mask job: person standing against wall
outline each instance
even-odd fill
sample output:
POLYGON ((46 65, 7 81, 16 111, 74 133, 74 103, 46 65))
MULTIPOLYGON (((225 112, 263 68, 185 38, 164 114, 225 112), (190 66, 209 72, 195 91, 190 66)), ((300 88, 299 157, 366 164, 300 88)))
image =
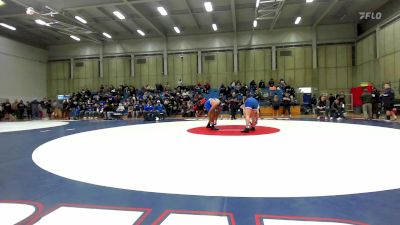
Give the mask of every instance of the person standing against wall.
POLYGON ((369 93, 368 89, 365 88, 363 91, 363 93, 360 97, 363 103, 362 108, 365 120, 369 120, 372 119, 372 104, 373 98, 371 93, 369 93))
POLYGON ((386 120, 389 120, 390 122, 391 116, 392 116, 395 121, 397 118, 393 111, 394 105, 395 96, 394 92, 389 83, 385 83, 387 84, 384 84, 384 90, 382 91, 381 98, 381 102, 382 100, 383 107, 386 113, 386 120))
POLYGON ((375 88, 374 87, 372 94, 372 117, 376 116, 376 119, 379 119, 380 115, 379 105, 380 101, 380 92, 375 88))

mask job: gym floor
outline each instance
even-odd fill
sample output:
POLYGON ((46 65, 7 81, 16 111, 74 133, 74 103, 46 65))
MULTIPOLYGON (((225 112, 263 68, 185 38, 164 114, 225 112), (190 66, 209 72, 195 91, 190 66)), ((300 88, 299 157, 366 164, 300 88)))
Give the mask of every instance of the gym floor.
POLYGON ((400 135, 400 123, 357 120, 353 119, 337 122, 323 122, 305 118, 286 120, 260 120, 256 131, 245 136, 239 132, 244 120, 219 120, 220 131, 209 131, 204 128, 206 121, 170 119, 160 122, 144 122, 140 120, 108 121, 45 121, 0 123, 0 224, 111 224, 176 225, 324 225, 342 224, 363 225, 400 225, 400 185, 398 153, 395 143, 400 135))

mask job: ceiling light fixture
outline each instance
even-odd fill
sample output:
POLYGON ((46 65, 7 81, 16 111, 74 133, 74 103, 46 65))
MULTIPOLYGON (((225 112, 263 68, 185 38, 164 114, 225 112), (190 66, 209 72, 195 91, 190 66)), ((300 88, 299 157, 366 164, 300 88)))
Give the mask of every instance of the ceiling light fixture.
POLYGON ((14 27, 4 23, 0 23, 0 26, 2 26, 8 29, 15 31, 17 29, 14 27))
POLYGON ((114 11, 113 14, 118 18, 121 20, 124 20, 125 18, 125 17, 122 13, 118 11, 114 11))
POLYGON ((256 28, 258 24, 257 20, 254 20, 253 23, 253 27, 256 28))
POLYGON ((297 17, 295 21, 296 26, 298 24, 299 24, 302 19, 302 17, 297 17))
POLYGON ((260 3, 260 0, 256 0, 256 8, 258 8, 260 3))
POLYGON ((113 37, 111 35, 105 32, 101 33, 104 34, 102 35, 106 37, 110 39, 113 37))
POLYGON ((137 31, 141 36, 145 36, 145 33, 141 30, 137 30, 137 31))
POLYGON ((306 3, 311 3, 315 0, 306 0, 306 3))
POLYGON ((81 17, 79 16, 75 16, 75 19, 81 22, 82 23, 87 24, 87 21, 81 17))
POLYGON ((180 30, 176 25, 174 28, 174 29, 176 33, 180 34, 181 31, 180 30))
POLYGON ((71 38, 77 41, 80 41, 80 38, 76 37, 78 36, 70 35, 71 38))
POLYGON ((213 11, 213 7, 211 2, 204 2, 204 5, 207 12, 209 12, 213 11))
POLYGON ((28 15, 32 15, 36 13, 34 9, 35 8, 29 7, 26 9, 26 14, 28 15))
POLYGON ((162 16, 164 16, 168 15, 168 14, 164 7, 157 7, 157 9, 162 16))
POLYGON ((50 26, 50 24, 49 24, 44 21, 40 19, 36 19, 35 22, 36 23, 40 25, 46 26, 50 26))
POLYGON ((217 31, 218 29, 216 24, 212 24, 212 27, 214 31, 217 31))
POLYGON ((0 1, 0 7, 5 5, 5 2, 1 0, 0 1))

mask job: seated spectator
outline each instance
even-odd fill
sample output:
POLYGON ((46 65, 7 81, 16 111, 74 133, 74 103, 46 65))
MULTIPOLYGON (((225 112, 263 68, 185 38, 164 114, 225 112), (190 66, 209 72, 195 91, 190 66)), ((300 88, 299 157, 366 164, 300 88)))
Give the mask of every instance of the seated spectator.
POLYGON ((275 84, 274 80, 272 79, 274 78, 271 78, 268 83, 268 85, 270 88, 274 86, 275 84))
POLYGON ((331 120, 337 119, 338 120, 344 119, 344 109, 341 104, 339 98, 335 99, 331 107, 331 120))
POLYGON ((335 95, 334 97, 332 93, 330 93, 328 99, 329 103, 329 107, 330 105, 331 107, 334 102, 336 98, 335 95))
POLYGON ((340 91, 339 94, 336 95, 336 98, 339 98, 339 102, 344 105, 346 104, 345 101, 345 95, 343 91, 340 91))
POLYGON ((157 113, 157 117, 159 117, 161 119, 165 119, 166 110, 163 104, 162 105, 160 100, 158 100, 156 106, 154 108, 157 113))
POLYGON ((105 115, 105 119, 108 120, 112 120, 112 116, 114 111, 114 109, 112 105, 108 103, 107 102, 104 106, 103 111, 105 115))
POLYGON ((283 112, 282 116, 284 116, 286 113, 287 110, 290 118, 291 116, 291 107, 292 99, 289 93, 290 92, 286 92, 283 97, 282 100, 283 112))
POLYGON ((285 89, 287 85, 284 79, 280 79, 278 86, 279 86, 281 90, 285 91, 287 89, 285 89))
POLYGON ((262 79, 259 83, 259 88, 265 88, 266 86, 265 87, 265 83, 262 79))
POLYGON ((148 121, 152 121, 156 120, 156 116, 154 112, 154 107, 151 102, 152 101, 148 101, 146 105, 144 106, 143 111, 144 116, 144 120, 148 121))
POLYGON ((324 96, 321 96, 317 104, 316 110, 317 118, 318 119, 322 119, 322 117, 326 120, 328 120, 328 108, 329 110, 328 102, 326 98, 326 96, 322 95, 324 96))
POLYGON ((116 112, 121 113, 123 113, 125 110, 125 108, 123 104, 121 103, 119 103, 118 108, 117 106, 116 112))
POLYGON ((255 90, 256 88, 256 82, 253 80, 252 80, 249 85, 250 89, 251 90, 255 90))

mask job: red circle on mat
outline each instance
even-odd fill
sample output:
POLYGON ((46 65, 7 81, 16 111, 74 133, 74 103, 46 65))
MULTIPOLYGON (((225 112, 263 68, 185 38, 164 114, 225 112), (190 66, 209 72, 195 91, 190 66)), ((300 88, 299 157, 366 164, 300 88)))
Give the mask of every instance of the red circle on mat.
POLYGON ((221 130, 219 130, 215 131, 205 127, 200 127, 192 128, 188 130, 187 131, 194 134, 209 135, 231 136, 243 136, 258 135, 262 135, 276 133, 280 131, 280 129, 275 128, 271 127, 261 126, 256 126, 256 130, 255 131, 251 131, 248 133, 244 133, 240 132, 246 127, 243 125, 224 125, 218 126, 219 125, 215 126, 221 130))

